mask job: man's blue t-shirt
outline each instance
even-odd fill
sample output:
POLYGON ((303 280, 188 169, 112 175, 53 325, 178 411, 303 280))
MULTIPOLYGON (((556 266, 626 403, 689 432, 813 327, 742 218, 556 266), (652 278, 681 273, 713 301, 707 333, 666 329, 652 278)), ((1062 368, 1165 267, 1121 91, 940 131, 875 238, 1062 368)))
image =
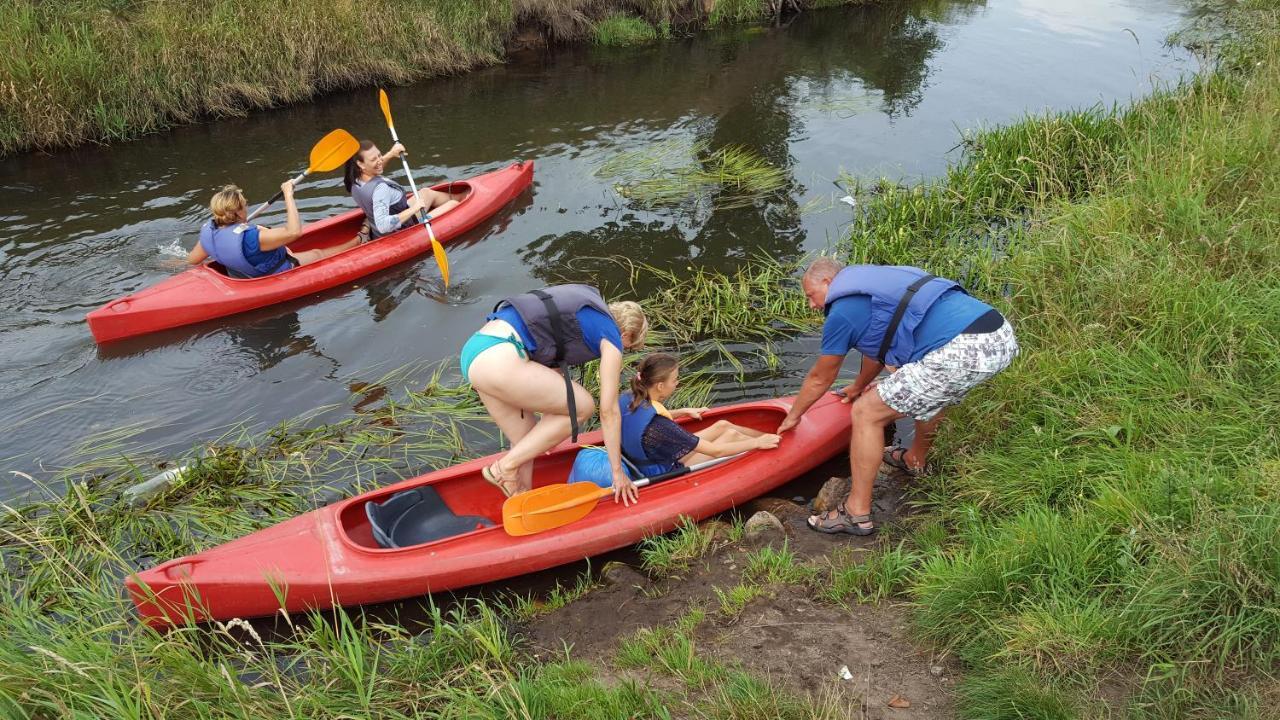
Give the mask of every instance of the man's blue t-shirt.
MULTIPOLYGON (((582 307, 575 315, 581 329, 584 343, 597 353, 602 340, 608 341, 622 353, 623 347, 620 332, 613 317, 592 307, 582 307)), ((529 353, 535 351, 537 346, 523 320, 513 306, 506 305, 488 316, 486 320, 499 319, 512 325, 529 353)))
MULTIPOLYGON (((914 332, 915 345, 908 362, 915 362, 953 339, 977 319, 992 309, 989 305, 954 287, 944 293, 929 309, 914 332)), ((870 295, 856 294, 837 299, 833 304, 823 327, 821 354, 844 356, 857 345, 858 341, 869 328, 872 304, 870 295)))

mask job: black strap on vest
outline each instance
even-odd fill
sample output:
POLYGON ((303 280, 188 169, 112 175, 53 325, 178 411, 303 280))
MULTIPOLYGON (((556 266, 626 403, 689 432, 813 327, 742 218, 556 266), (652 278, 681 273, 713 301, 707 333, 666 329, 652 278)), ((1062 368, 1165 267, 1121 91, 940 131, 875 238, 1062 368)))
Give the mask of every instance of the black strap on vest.
POLYGON ((899 301, 884 336, 876 358, 879 363, 884 365, 886 356, 891 346, 894 337, 907 308, 915 294, 926 284, 937 276, 927 273, 915 281, 908 287, 899 301))
POLYGON ((548 293, 542 290, 534 290, 530 292, 543 301, 546 308, 555 342, 555 354, 554 361, 555 365, 560 367, 565 381, 567 404, 571 426, 571 442, 576 443, 578 438, 579 430, 576 408, 576 400, 567 364, 563 363, 566 349, 565 344, 567 333, 560 311, 553 297, 548 293))

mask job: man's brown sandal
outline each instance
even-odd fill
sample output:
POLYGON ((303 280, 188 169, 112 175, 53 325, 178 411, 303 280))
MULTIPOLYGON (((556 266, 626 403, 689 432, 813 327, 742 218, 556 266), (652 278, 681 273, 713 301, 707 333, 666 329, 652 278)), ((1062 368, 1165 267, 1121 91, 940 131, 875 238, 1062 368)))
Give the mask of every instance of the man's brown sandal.
POLYGON ((863 536, 870 535, 877 531, 875 526, 864 527, 862 523, 871 523, 871 518, 869 514, 853 516, 848 513, 842 505, 820 516, 812 516, 806 521, 810 528, 816 531, 828 534, 838 534, 842 533, 863 536))

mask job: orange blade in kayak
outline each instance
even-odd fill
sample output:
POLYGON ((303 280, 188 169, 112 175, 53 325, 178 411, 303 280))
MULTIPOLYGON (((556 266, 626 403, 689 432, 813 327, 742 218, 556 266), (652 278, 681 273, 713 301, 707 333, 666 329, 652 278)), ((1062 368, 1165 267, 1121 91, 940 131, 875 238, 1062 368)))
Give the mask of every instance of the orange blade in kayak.
POLYGON ((512 536, 527 535, 545 531, 574 522, 588 515, 596 506, 600 499, 612 495, 612 488, 602 488, 590 482, 578 482, 569 484, 556 484, 534 489, 508 498, 503 505, 503 528, 512 536))
POLYGON ((317 172, 327 172, 335 169, 343 164, 359 150, 359 143, 352 135, 343 129, 335 129, 318 141, 311 151, 308 173, 317 172))

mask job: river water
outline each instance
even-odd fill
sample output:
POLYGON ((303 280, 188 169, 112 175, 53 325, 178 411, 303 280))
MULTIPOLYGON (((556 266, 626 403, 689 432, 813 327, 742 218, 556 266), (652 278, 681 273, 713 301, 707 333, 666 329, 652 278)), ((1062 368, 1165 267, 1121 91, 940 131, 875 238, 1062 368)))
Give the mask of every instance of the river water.
MULTIPOLYGON (((852 215, 833 182, 842 172, 859 177, 888 176, 910 182, 938 175, 959 157, 960 130, 1013 120, 1029 112, 1125 101, 1196 70, 1194 59, 1163 41, 1183 20, 1188 6, 1173 0, 890 0, 881 8, 814 11, 779 26, 736 27, 638 49, 562 48, 519 54, 506 65, 390 90, 401 138, 411 150, 419 181, 470 176, 523 158, 536 160, 535 186, 450 252, 455 285, 445 295, 429 255, 312 299, 99 349, 82 318, 89 309, 166 277, 179 247, 191 247, 212 191, 229 181, 241 185, 254 205, 304 166, 310 145, 335 126, 389 146, 373 89, 325 97, 316 103, 180 129, 113 146, 10 158, 0 168, 0 501, 30 487, 20 472, 37 475, 72 458, 85 440, 127 430, 136 449, 177 454, 239 422, 268 425, 330 405, 325 418, 352 412, 351 386, 412 362, 452 357, 497 299, 567 277, 615 287, 626 283, 625 268, 589 258, 620 255, 662 266, 731 269, 758 252, 791 259, 840 239, 852 215), (642 211, 595 173, 608 159, 664 141, 746 146, 787 171, 787 192, 751 207, 722 209, 700 203, 676 210, 642 211)), ((335 173, 308 180, 298 193, 304 223, 353 207, 335 173)), ((798 339, 782 346, 786 367, 795 375, 807 367, 812 340, 798 339)), ((793 378, 735 394, 769 395, 799 383, 793 378)), ((268 226, 284 222, 279 206, 260 218, 268 226)))

